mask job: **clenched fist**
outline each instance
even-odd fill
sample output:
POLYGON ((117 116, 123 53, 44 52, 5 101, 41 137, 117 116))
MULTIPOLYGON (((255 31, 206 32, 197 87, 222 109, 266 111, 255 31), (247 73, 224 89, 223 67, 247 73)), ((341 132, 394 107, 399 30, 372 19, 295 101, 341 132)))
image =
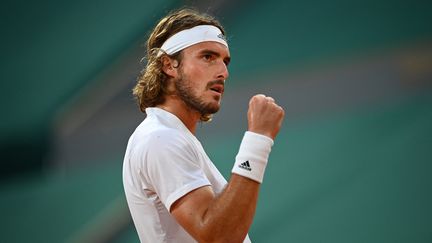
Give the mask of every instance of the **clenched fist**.
POLYGON ((261 94, 259 94, 254 96, 250 99, 248 113, 248 130, 253 132, 267 136, 274 140, 280 129, 284 116, 284 112, 283 108, 276 104, 272 97, 267 97, 261 94))

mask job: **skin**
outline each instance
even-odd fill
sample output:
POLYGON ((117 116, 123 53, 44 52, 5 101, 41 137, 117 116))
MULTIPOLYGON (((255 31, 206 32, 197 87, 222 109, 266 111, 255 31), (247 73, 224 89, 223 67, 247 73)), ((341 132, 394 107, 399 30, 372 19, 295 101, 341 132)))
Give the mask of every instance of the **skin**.
MULTIPOLYGON (((252 222, 256 207, 260 183, 233 173, 227 185, 222 194, 216 195, 210 186, 202 187, 192 191, 176 201, 169 210, 181 226, 199 242, 243 242, 252 222)), ((166 56, 162 58, 163 64, 163 70, 170 78, 169 88, 173 94, 167 96, 165 102, 158 106, 176 115, 194 135, 201 115, 197 108, 183 100, 177 89, 175 82, 180 82, 188 89, 188 93, 207 109, 215 112, 219 110, 225 81, 229 75, 227 66, 230 59, 230 54, 228 48, 218 42, 201 42, 183 50, 183 58, 180 65, 174 60, 166 56)), ((283 109, 275 103, 273 98, 260 94, 252 97, 249 102, 248 119, 248 130, 275 139, 281 126, 284 115, 283 109)))

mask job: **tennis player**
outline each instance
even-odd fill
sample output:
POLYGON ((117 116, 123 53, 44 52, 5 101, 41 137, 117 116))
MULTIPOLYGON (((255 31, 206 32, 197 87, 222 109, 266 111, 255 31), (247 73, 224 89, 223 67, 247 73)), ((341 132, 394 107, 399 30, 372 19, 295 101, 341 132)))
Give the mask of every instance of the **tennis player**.
POLYGON ((147 44, 147 65, 141 74, 133 91, 141 109, 147 116, 130 137, 125 154, 123 169, 123 182, 128 205, 141 242, 250 242, 248 231, 252 223, 258 198, 258 194, 273 142, 280 129, 284 115, 283 109, 275 103, 274 99, 261 94, 253 96, 250 100, 247 117, 248 121, 248 129, 245 133, 233 166, 231 177, 228 183, 209 158, 195 135, 197 123, 201 121, 209 121, 212 115, 219 110, 224 90, 224 85, 228 77, 228 65, 230 61, 230 52, 223 28, 215 18, 189 9, 182 9, 172 13, 160 20, 149 37, 147 44))

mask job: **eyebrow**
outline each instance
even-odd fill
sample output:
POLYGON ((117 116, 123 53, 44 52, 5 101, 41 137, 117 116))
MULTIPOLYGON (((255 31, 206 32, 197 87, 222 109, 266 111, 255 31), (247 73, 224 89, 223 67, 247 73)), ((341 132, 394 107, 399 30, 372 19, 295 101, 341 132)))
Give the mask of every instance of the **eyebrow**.
MULTIPOLYGON (((219 57, 222 55, 218 52, 208 49, 205 49, 201 51, 200 52, 201 55, 206 54, 215 55, 213 56, 219 57)), ((230 55, 229 57, 228 55, 227 57, 222 60, 226 63, 227 66, 230 63, 231 59, 230 55)))

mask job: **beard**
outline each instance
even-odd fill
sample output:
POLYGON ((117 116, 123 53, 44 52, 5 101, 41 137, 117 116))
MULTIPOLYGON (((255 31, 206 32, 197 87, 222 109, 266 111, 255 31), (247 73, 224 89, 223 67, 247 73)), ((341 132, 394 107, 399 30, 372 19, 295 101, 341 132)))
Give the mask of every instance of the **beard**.
MULTIPOLYGON (((199 112, 203 116, 207 116, 215 113, 219 111, 220 105, 213 102, 205 102, 202 97, 193 92, 194 90, 192 86, 189 81, 189 79, 186 74, 184 74, 180 69, 180 76, 175 82, 175 86, 177 91, 177 95, 183 100, 188 107, 199 112)), ((207 91, 213 83, 219 81, 212 81, 207 84, 206 89, 207 91)))

